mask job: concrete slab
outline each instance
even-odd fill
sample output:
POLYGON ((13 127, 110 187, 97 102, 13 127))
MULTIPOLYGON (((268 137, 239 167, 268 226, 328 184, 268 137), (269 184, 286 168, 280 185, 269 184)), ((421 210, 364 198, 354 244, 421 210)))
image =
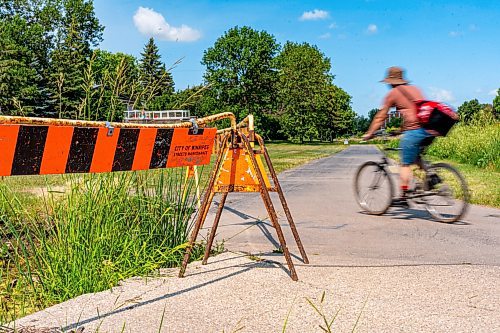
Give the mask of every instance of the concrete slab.
MULTIPOLYGON (((280 174, 282 185, 311 263, 302 264, 282 212, 280 222, 284 229, 289 247, 294 255, 299 282, 290 280, 282 254, 272 252, 277 248, 277 238, 258 195, 230 195, 222 217, 217 238, 224 241, 227 252, 209 260, 209 264, 204 266, 197 262, 190 264, 183 279, 177 278, 178 269, 162 270, 161 277, 128 279, 112 290, 82 296, 18 320, 17 325, 61 328, 68 330, 83 326, 87 332, 321 332, 322 319, 308 301, 314 302, 329 319, 340 309, 333 325, 333 331, 351 331, 356 324, 356 332, 500 332, 500 210, 474 206, 462 222, 450 225, 433 221, 418 206, 408 210, 391 210, 386 216, 371 216, 362 214, 353 199, 352 180, 357 166, 366 160, 376 158, 379 152, 372 146, 353 146, 341 153, 280 174), (319 306, 324 291, 325 301, 319 306)), ((211 227, 209 222, 201 235, 206 235, 211 227)))

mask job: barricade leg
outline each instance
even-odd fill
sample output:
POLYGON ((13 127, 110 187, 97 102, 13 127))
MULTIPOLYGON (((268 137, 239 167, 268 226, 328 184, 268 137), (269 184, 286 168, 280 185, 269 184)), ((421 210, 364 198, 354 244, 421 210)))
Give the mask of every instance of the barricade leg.
POLYGON ((264 155, 265 160, 272 177, 274 183, 283 208, 289 224, 297 245, 301 254, 303 260, 305 264, 310 264, 306 253, 301 241, 290 211, 276 173, 273 166, 269 155, 263 141, 261 137, 257 135, 258 142, 264 155))
MULTIPOLYGON (((201 228, 205 220, 215 193, 214 194, 213 189, 217 175, 222 164, 223 158, 223 154, 219 154, 212 173, 209 184, 206 191, 203 201, 200 208, 199 214, 191 235, 188 246, 187 246, 183 261, 181 268, 179 272, 179 277, 183 277, 191 254, 192 248, 195 242, 201 228)), ((224 146, 231 135, 229 134, 224 137, 223 142, 224 146)))
POLYGON ((211 250, 218 226, 220 219, 225 203, 228 193, 224 192, 222 195, 218 208, 214 221, 208 241, 207 240, 206 248, 204 256, 202 263, 204 265, 206 264, 211 250))
POLYGON ((213 192, 210 192, 209 197, 203 202, 202 206, 202 210, 199 215, 192 232, 190 238, 184 257, 182 265, 179 273, 179 277, 183 277, 186 269, 186 267, 189 261, 192 249, 200 230, 203 225, 205 219, 210 207, 214 194, 213 192))
POLYGON ((261 195, 272 223, 277 233, 282 249, 284 255, 287 262, 292 280, 297 281, 298 279, 289 251, 287 247, 284 235, 278 221, 277 215, 273 205, 267 188, 266 188, 264 179, 259 167, 251 146, 249 141, 245 135, 241 134, 241 137, 244 143, 246 148, 249 153, 250 159, 255 170, 256 170, 257 176, 261 185, 261 195))

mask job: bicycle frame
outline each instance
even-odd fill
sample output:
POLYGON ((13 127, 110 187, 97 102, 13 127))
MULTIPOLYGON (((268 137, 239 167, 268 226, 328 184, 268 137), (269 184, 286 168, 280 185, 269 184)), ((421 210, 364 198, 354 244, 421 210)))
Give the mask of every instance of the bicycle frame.
MULTIPOLYGON (((452 166, 446 163, 432 163, 424 159, 422 150, 415 164, 420 168, 421 172, 415 175, 411 190, 405 193, 404 198, 419 204, 423 204, 428 212, 437 220, 448 223, 455 222, 463 216, 467 209, 469 200, 468 187, 462 175, 452 166), (453 193, 458 189, 457 196, 453 193), (450 179, 454 184, 449 183, 450 179), (454 211, 449 211, 450 207, 454 211)), ((394 179, 397 172, 391 169, 393 164, 385 151, 398 151, 402 149, 386 147, 382 150, 382 156, 378 159, 367 161, 359 166, 355 176, 354 185, 356 200, 362 209, 372 215, 383 215, 394 202, 399 203, 399 199, 390 203, 390 198, 395 199, 395 191, 400 179, 394 179), (363 186, 361 178, 367 180, 363 186), (378 201, 373 199, 378 197, 378 201)), ((395 206, 405 206, 399 204, 395 206)))
MULTIPOLYGON (((419 154, 417 161, 415 164, 424 172, 425 176, 424 182, 427 182, 429 168, 432 164, 423 158, 422 154, 419 154)), ((426 191, 425 188, 421 188, 423 192, 417 193, 413 193, 408 196, 408 199, 415 199, 434 195, 434 192, 426 191)), ((389 159, 384 152, 382 156, 380 162, 376 162, 384 169, 389 165, 389 159)), ((400 148, 387 148, 387 147, 382 150, 385 151, 400 151, 400 148)), ((424 183, 419 185, 425 185, 424 183)))

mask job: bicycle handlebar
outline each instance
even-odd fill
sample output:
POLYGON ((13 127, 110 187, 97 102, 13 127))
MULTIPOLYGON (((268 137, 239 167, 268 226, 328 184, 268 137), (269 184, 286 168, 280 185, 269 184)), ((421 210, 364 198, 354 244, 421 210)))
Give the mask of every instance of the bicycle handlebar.
POLYGON ((382 136, 386 135, 391 136, 396 136, 402 134, 402 132, 400 131, 392 131, 388 132, 383 129, 379 129, 381 130, 376 131, 373 136, 382 136))

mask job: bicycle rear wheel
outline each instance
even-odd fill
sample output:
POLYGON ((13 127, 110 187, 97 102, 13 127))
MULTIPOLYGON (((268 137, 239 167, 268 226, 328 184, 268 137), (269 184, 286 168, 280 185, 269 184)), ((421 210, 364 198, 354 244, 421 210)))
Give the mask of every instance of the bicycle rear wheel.
POLYGON ((430 166, 427 171, 426 190, 433 192, 433 195, 425 197, 425 208, 434 218, 442 222, 451 223, 460 219, 465 213, 468 207, 470 197, 467 184, 462 175, 453 167, 445 163, 438 163, 430 166))
POLYGON ((354 184, 354 192, 358 205, 369 214, 378 215, 385 213, 391 204, 393 196, 393 188, 392 181, 384 166, 376 162, 370 161, 360 166, 356 174, 354 184))

